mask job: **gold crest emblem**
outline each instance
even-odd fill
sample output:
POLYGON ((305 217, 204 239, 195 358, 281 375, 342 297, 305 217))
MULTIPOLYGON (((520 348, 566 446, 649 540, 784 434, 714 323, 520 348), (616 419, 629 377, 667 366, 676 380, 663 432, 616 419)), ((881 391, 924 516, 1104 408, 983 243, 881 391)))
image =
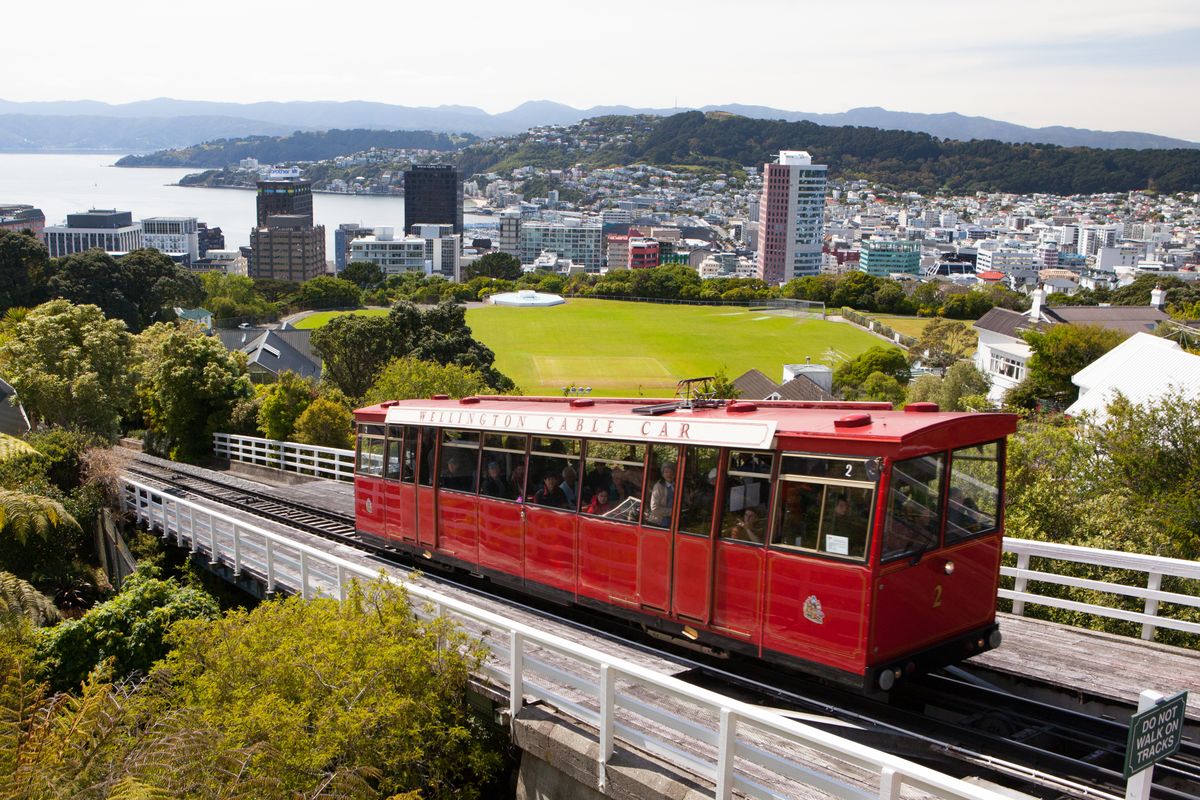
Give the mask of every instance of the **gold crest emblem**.
POLYGON ((810 595, 804 602, 803 607, 803 614, 806 619, 816 624, 823 624, 825 616, 820 600, 814 595, 810 595))

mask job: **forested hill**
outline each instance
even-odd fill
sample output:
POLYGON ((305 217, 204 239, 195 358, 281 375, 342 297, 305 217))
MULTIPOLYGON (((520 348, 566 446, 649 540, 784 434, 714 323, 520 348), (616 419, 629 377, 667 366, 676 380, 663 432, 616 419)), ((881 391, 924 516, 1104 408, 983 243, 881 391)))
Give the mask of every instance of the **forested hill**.
POLYGON ((164 150, 145 155, 126 156, 117 162, 118 167, 224 167, 238 162, 244 158, 254 158, 264 164, 331 159, 375 148, 420 149, 451 151, 478 140, 474 135, 436 133, 428 131, 385 131, 364 129, 334 130, 313 132, 298 131, 286 136, 250 136, 233 139, 219 139, 183 148, 164 150))
POLYGON ((594 166, 645 163, 659 166, 680 165, 701 166, 726 171, 745 165, 762 165, 785 149, 808 150, 816 162, 829 165, 834 177, 872 179, 904 190, 933 191, 944 188, 959 194, 980 191, 1075 194, 1152 189, 1167 193, 1200 190, 1200 149, 1152 150, 1067 148, 1051 145, 1009 144, 991 140, 962 141, 944 140, 923 133, 755 119, 719 112, 687 112, 664 118, 636 117, 608 117, 589 120, 567 129, 565 139, 577 142, 601 140, 595 148, 550 146, 529 134, 480 143, 463 151, 458 158, 467 173, 528 163, 559 168, 580 162, 594 166))

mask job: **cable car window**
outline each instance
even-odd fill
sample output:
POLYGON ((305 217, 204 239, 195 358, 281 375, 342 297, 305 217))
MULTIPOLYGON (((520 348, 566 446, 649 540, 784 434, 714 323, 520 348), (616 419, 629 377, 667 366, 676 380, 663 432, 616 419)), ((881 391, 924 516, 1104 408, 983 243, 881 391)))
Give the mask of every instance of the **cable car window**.
POLYGON ((528 502, 538 505, 565 510, 576 510, 579 502, 579 481, 578 476, 582 446, 581 440, 534 436, 531 440, 528 483, 528 502))
POLYGON ((888 503, 888 516, 884 533, 882 556, 884 561, 910 555, 915 555, 938 546, 941 521, 941 488, 946 454, 938 453, 893 463, 888 503))
POLYGON ((527 436, 517 435, 485 434, 483 438, 482 469, 479 492, 483 496, 505 500, 517 500, 521 498, 525 481, 527 436))
POLYGON ((879 460, 850 457, 828 457, 784 455, 780 474, 803 476, 843 481, 874 482, 879 476, 879 460))
POLYGON ((381 437, 385 435, 385 426, 376 424, 364 424, 366 423, 358 425, 358 434, 363 435, 379 436, 381 437))
POLYGON ((810 550, 818 550, 819 532, 825 494, 824 485, 797 481, 785 480, 780 483, 780 519, 773 536, 773 544, 782 545, 810 550))
POLYGON ((435 458, 436 428, 424 426, 419 429, 419 437, 420 447, 418 461, 418 485, 429 487, 433 485, 433 478, 435 471, 435 458))
POLYGON ((680 481, 682 496, 679 514, 678 531, 709 537, 711 533, 716 495, 719 460, 719 449, 710 447, 689 447, 685 449, 684 472, 680 481))
POLYGON ((635 523, 639 520, 645 470, 646 445, 637 443, 589 440, 586 445, 585 471, 582 481, 582 513, 622 522, 635 523))
POLYGON ((770 494, 770 476, 772 464, 772 454, 768 452, 752 451, 730 451, 727 458, 725 486, 722 495, 721 527, 720 534, 722 538, 758 544, 765 543, 769 518, 770 494))
POLYGON ((400 478, 401 482, 411 484, 414 480, 416 471, 418 430, 415 426, 404 426, 403 450, 401 461, 401 471, 400 478))
POLYGON ((677 446, 655 445, 650 448, 650 470, 644 485, 642 525, 657 528, 670 528, 675 500, 679 450, 677 446))
POLYGON ((880 470, 878 458, 800 454, 786 454, 782 457, 780 473, 779 509, 772 537, 772 545, 789 549, 796 549, 836 558, 864 561, 868 553, 876 484, 880 470))
POLYGON ((980 533, 994 531, 998 523, 998 510, 1000 506, 1000 481, 999 446, 996 441, 987 444, 957 449, 952 452, 947 509, 946 544, 952 543, 980 533))
POLYGON ((384 477, 389 480, 395 481, 399 479, 400 475, 400 470, 402 445, 402 441, 399 437, 399 429, 395 429, 397 434, 387 440, 387 458, 384 477))
POLYGON ((442 431, 442 446, 440 451, 439 488, 447 490, 476 493, 479 442, 480 436, 477 431, 470 431, 446 429, 442 431))
POLYGON ((380 478, 383 474, 384 462, 385 440, 379 437, 360 436, 358 443, 356 472, 361 475, 380 478))

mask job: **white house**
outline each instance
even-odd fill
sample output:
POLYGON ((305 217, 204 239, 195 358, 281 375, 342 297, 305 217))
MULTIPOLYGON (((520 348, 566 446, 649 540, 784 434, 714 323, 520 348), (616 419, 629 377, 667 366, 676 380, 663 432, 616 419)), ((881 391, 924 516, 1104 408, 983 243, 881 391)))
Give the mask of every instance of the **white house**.
POLYGON ((1185 352, 1177 342, 1144 333, 1137 333, 1074 375, 1071 381, 1079 387, 1079 399, 1065 410, 1071 417, 1091 413, 1101 422, 1106 416, 1107 406, 1118 393, 1137 404, 1154 402, 1173 393, 1181 393, 1192 402, 1200 401, 1200 356, 1185 352))

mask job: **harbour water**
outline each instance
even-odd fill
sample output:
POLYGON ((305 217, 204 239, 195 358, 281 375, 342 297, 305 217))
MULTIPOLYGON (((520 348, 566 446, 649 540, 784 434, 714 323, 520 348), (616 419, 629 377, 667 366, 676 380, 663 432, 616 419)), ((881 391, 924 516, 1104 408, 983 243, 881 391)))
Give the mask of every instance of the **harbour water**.
MULTIPOLYGON (((0 153, 0 204, 25 203, 43 209, 48 225, 63 224, 67 215, 94 207, 133 211, 134 220, 154 216, 193 216, 211 226, 221 226, 229 249, 249 244, 249 233, 255 221, 255 192, 247 190, 173 186, 183 175, 200 170, 192 168, 117 168, 112 166, 122 154, 26 154, 0 153)), ((326 226, 326 252, 332 260, 334 231, 340 223, 358 223, 370 226, 389 226, 402 231, 404 220, 404 200, 397 197, 316 193, 313 200, 315 222, 326 226)), ((466 215, 467 224, 494 222, 492 218, 466 215)))

